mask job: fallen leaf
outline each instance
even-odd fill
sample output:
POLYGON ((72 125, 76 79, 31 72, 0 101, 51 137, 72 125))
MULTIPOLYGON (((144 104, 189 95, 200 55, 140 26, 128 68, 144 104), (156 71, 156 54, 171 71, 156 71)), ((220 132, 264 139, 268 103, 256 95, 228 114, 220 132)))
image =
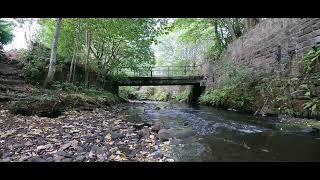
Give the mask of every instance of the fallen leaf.
POLYGON ((109 132, 105 137, 105 139, 110 140, 112 139, 111 134, 109 132))
POLYGON ((261 149, 261 151, 268 152, 270 151, 266 149, 261 149))

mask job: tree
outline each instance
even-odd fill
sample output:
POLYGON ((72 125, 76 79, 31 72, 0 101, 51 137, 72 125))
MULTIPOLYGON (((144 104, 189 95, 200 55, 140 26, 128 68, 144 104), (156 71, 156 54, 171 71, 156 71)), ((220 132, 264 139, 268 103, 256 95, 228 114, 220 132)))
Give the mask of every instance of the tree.
POLYGON ((77 29, 78 30, 75 38, 76 39, 75 42, 75 47, 72 59, 70 64, 69 77, 68 79, 70 83, 72 76, 74 81, 75 77, 75 74, 76 60, 78 56, 79 52, 80 30, 80 21, 78 18, 77 29))
POLYGON ((90 53, 91 39, 91 35, 90 31, 87 30, 86 33, 86 52, 87 50, 86 54, 85 67, 85 87, 88 87, 89 70, 89 61, 90 53))
POLYGON ((54 35, 52 45, 51 51, 50 60, 49 68, 47 77, 43 85, 43 87, 47 87, 48 84, 51 83, 52 80, 54 76, 55 70, 56 58, 58 42, 59 35, 61 24, 61 22, 62 18, 56 18, 56 26, 54 35))
POLYGON ((8 44, 12 41, 14 36, 12 32, 13 28, 12 29, 12 24, 11 24, 8 22, 4 20, 0 19, 0 49, 2 49, 2 46, 8 44))
POLYGON ((261 18, 245 18, 245 24, 244 22, 245 26, 245 27, 244 31, 246 32, 253 28, 253 27, 261 21, 261 18))
POLYGON ((226 22, 228 30, 231 34, 232 40, 233 42, 237 37, 234 30, 232 25, 232 21, 231 18, 224 18, 225 23, 226 22))

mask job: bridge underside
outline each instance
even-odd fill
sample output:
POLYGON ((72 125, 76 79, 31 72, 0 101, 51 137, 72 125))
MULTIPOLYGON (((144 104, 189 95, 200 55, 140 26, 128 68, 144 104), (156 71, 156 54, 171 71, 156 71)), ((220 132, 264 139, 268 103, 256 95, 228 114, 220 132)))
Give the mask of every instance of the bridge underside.
POLYGON ((194 85, 198 84, 200 85, 202 79, 204 79, 200 76, 180 76, 178 77, 129 77, 125 80, 118 83, 119 86, 150 86, 169 85, 194 85))
POLYGON ((120 81, 115 84, 113 92, 114 93, 118 94, 119 88, 119 86, 149 86, 180 85, 192 85, 192 89, 190 94, 189 95, 188 99, 189 103, 197 103, 198 99, 203 92, 205 87, 200 85, 203 78, 202 76, 182 76, 176 77, 178 76, 174 77, 129 77, 125 80, 120 81))

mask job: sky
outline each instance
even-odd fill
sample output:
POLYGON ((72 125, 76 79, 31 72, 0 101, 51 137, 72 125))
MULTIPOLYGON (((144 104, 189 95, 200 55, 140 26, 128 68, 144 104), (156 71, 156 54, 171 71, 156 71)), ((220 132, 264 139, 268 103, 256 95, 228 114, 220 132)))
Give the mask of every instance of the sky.
MULTIPOLYGON (((13 41, 9 44, 5 46, 4 45, 4 50, 9 51, 7 50, 16 49, 22 49, 20 48, 26 49, 27 47, 27 45, 24 36, 24 32, 23 28, 16 26, 13 31, 14 36, 13 41)), ((35 21, 34 23, 31 27, 31 34, 33 34, 39 27, 39 26, 35 21)), ((5 20, 11 21, 13 20, 8 18, 8 19, 5 20)), ((29 31, 26 32, 29 33, 29 31)))

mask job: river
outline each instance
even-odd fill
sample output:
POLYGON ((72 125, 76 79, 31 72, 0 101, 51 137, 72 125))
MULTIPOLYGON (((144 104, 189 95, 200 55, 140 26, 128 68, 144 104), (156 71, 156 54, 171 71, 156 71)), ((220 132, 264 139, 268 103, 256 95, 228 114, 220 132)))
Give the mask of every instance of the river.
POLYGON ((205 106, 163 102, 147 101, 131 101, 134 105, 126 109, 121 112, 127 121, 136 122, 147 122, 152 123, 159 122, 163 128, 168 129, 173 137, 179 139, 180 145, 172 145, 171 156, 176 161, 197 161, 201 162, 206 161, 320 161, 320 135, 307 133, 296 130, 285 130, 276 127, 280 120, 274 117, 268 117, 254 116, 233 111, 223 110, 205 106))

